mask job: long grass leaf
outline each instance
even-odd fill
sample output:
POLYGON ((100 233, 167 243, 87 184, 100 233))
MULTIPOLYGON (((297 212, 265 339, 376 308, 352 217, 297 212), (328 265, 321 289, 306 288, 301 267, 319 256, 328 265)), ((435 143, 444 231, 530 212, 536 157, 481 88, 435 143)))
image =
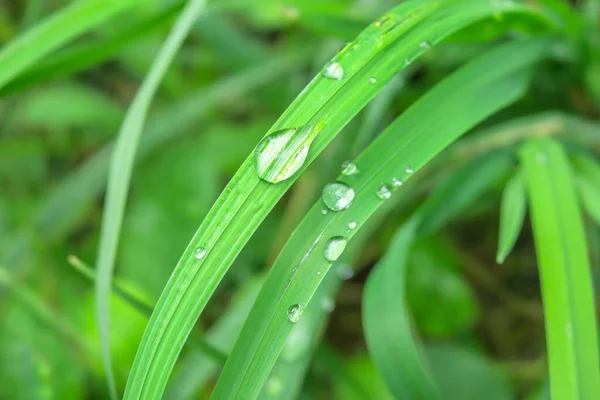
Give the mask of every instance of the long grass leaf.
POLYGON ((393 182, 404 180, 460 135, 493 112, 515 100, 525 91, 528 79, 527 67, 541 56, 545 41, 526 41, 504 47, 470 64, 443 82, 416 103, 391 125, 380 136, 354 163, 361 173, 349 176, 342 175, 338 179, 353 188, 355 194, 354 205, 342 212, 329 212, 324 216, 321 212, 323 205, 317 203, 294 233, 277 259, 234 349, 229 357, 212 397, 218 399, 251 399, 256 396, 294 324, 288 320, 287 313, 297 305, 305 307, 331 265, 325 255, 334 240, 338 251, 357 231, 351 227, 360 227, 384 202, 394 188, 393 182), (459 119, 447 117, 457 114, 455 110, 469 108, 469 115, 459 119), (502 63, 509 58, 513 63, 502 63), (482 93, 495 93, 491 97, 482 93), (526 58, 515 55, 528 54, 526 58), (386 191, 381 190, 385 181, 386 191))
POLYGON ((573 158, 573 167, 575 169, 579 195, 583 206, 588 215, 600 226, 600 163, 593 157, 585 155, 579 155, 573 158))
POLYGON ((552 399, 594 399, 600 391, 600 372, 597 326, 593 288, 585 234, 571 170, 563 149, 554 140, 533 138, 521 147, 520 156, 527 185, 536 250, 540 273, 545 320, 552 399))
POLYGON ((111 160, 100 239, 97 258, 96 272, 97 276, 95 288, 96 311, 102 349, 104 366, 106 371, 109 388, 112 398, 117 398, 117 390, 113 375, 110 348, 110 321, 109 306, 111 287, 111 281, 130 180, 138 144, 145 122, 147 113, 153 98, 168 68, 195 21, 204 7, 206 0, 190 0, 184 9, 156 58, 148 74, 128 111, 120 130, 119 134, 111 160))
POLYGON ((517 173, 509 181, 506 185, 502 196, 500 214, 499 242, 497 256, 497 262, 502 264, 510 253, 521 231, 525 216, 527 205, 525 185, 521 174, 517 173))
POLYGON ((23 72, 37 61, 47 54, 84 32, 93 28, 120 13, 138 4, 139 0, 88 0, 86 1, 77 1, 31 29, 6 46, 0 53, 0 89, 12 79, 23 72))

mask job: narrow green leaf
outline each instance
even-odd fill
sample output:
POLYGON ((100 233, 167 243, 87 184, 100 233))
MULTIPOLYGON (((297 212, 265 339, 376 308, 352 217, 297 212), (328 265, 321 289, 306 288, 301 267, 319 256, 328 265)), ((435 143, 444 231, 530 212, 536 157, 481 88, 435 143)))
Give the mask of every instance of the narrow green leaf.
POLYGON ((319 202, 307 215, 285 246, 273 267, 238 340, 227 362, 213 394, 215 399, 253 399, 265 381, 294 324, 287 318, 291 306, 307 304, 331 265, 325 255, 334 238, 337 244, 352 238, 372 213, 386 203, 377 194, 384 182, 389 184, 389 193, 397 188, 392 182, 405 180, 456 138, 492 113, 520 97, 527 87, 529 66, 543 54, 544 39, 510 44, 495 50, 466 66, 442 82, 411 107, 381 134, 378 139, 354 162, 361 173, 348 176, 342 175, 337 179, 350 186, 356 193, 353 205, 342 212, 330 212, 322 214, 323 205, 319 202), (472 110, 463 118, 455 118, 458 109, 472 110), (511 63, 502 62, 509 59, 511 63))
POLYGON ((527 187, 542 288, 552 397, 558 399, 594 399, 600 392, 600 370, 597 325, 592 282, 585 235, 573 178, 564 150, 555 141, 540 138, 530 140, 520 148, 520 155, 527 187))
POLYGON ((497 256, 497 262, 502 264, 510 253, 515 244, 523 225, 526 211, 526 193, 524 181, 519 172, 508 181, 503 192, 501 204, 500 215, 499 240, 497 256))
POLYGON ((195 21, 204 7, 206 0, 190 0, 181 13, 170 34, 153 63, 151 68, 128 111, 120 130, 111 161, 97 260, 95 289, 96 297, 96 311, 102 349, 104 366, 106 371, 109 389, 112 398, 117 399, 117 390, 112 369, 110 346, 110 321, 109 306, 111 287, 111 281, 131 175, 140 136, 144 126, 147 113, 153 98, 168 68, 195 21))
POLYGON ((575 169, 579 195, 583 206, 585 210, 594 221, 598 224, 600 224, 600 163, 595 159, 590 156, 574 156, 573 165, 575 169))
POLYGON ((4 47, 0 53, 0 89, 16 76, 23 72, 41 58, 85 31, 89 30, 137 4, 139 0, 89 0, 75 2, 39 24, 4 47))

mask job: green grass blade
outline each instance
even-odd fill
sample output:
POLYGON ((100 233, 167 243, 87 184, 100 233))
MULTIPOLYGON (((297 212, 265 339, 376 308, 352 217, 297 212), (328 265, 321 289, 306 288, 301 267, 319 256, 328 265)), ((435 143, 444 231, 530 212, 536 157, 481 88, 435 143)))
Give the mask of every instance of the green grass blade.
POLYGON ((4 95, 18 91, 40 83, 71 75, 94 66, 109 59, 121 50, 135 41, 154 31, 170 22, 183 7, 185 2, 181 1, 157 12, 128 29, 121 30, 95 40, 72 46, 60 52, 49 59, 39 63, 13 79, 0 90, 0 94, 4 95))
POLYGON ((584 209, 587 213, 596 223, 600 225, 600 164, 596 159, 589 156, 583 156, 579 155, 573 158, 573 167, 575 169, 579 195, 584 209))
POLYGON ((213 394, 215 399, 254 398, 264 382, 293 325, 287 318, 288 309, 295 304, 307 305, 330 265, 323 255, 328 238, 343 236, 350 240, 357 231, 347 228, 352 220, 359 228, 383 203, 376 194, 384 181, 391 185, 392 178, 403 180, 411 175, 411 169, 417 170, 456 138, 492 113, 520 97, 527 87, 529 66, 541 57, 544 41, 535 41, 509 44, 475 61, 447 79, 422 98, 393 123, 355 162, 360 174, 337 178, 352 187, 356 193, 354 203, 349 209, 339 213, 329 212, 324 216, 321 212, 323 205, 317 204, 298 227, 276 261, 235 347, 228 360, 213 394), (457 110, 466 108, 472 111, 464 119, 448 118, 457 114, 457 110), (510 64, 504 63, 507 59, 513 60, 510 64))
POLYGON ((558 399, 594 399, 600 392, 600 366, 598 358, 598 340, 593 289, 585 234, 571 170, 563 149, 555 142, 549 139, 532 139, 520 148, 520 156, 528 191, 533 229, 542 287, 552 397, 558 399))
MULTIPOLYGON (((254 157, 250 157, 243 164, 222 194, 188 246, 163 292, 141 342, 128 382, 125 399, 160 397, 177 356, 198 316, 236 256, 264 218, 293 182, 297 175, 274 186, 258 178, 254 164, 254 157), (196 252, 201 248, 206 250, 205 256, 197 260, 196 252)), ((269 134, 280 130, 321 123, 323 127, 313 142, 300 173, 334 137, 339 131, 393 76, 407 60, 412 60, 449 34, 468 24, 495 14, 496 10, 490 3, 468 0, 449 0, 445 1, 415 1, 404 3, 378 22, 368 27, 355 42, 349 44, 334 60, 342 65, 345 71, 344 79, 337 80, 319 76, 314 79, 269 131, 269 134)), ((508 12, 519 12, 545 19, 531 9, 512 3, 508 12)), ((507 85, 520 94, 524 77, 518 73, 516 78, 507 85)), ((229 389, 218 388, 214 396, 227 395, 219 390, 237 390, 237 385, 226 385, 229 389)), ((251 392, 256 394, 261 387, 255 385, 251 392)))
POLYGON ((406 311, 407 261, 410 248, 415 238, 419 220, 415 218, 403 226, 395 235, 385 256, 370 274, 365 287, 363 305, 363 326, 370 354, 391 391, 397 399, 409 398, 420 399, 437 399, 441 397, 424 363, 424 356, 412 336, 411 322, 406 311))
POLYGON ((190 0, 184 9, 156 58, 148 74, 128 111, 119 133, 111 161, 97 259, 95 290, 96 296, 96 311, 103 356, 103 361, 106 372, 110 392, 113 399, 117 397, 117 390, 113 375, 110 348, 110 323, 109 306, 112 277, 121 227, 123 219, 129 185, 139 139, 144 127, 147 113, 156 92, 168 68, 195 21, 204 7, 206 0, 190 0))
POLYGON ((499 241, 496 261, 502 264, 512 250, 522 228, 524 221, 527 205, 525 185, 521 174, 517 173, 509 181, 506 185, 502 197, 500 215, 499 241))
POLYGON ((44 56, 84 32, 91 29, 133 6, 137 5, 138 0, 89 0, 85 1, 78 1, 39 24, 4 47, 0 54, 0 90, 12 79, 23 72, 44 56))

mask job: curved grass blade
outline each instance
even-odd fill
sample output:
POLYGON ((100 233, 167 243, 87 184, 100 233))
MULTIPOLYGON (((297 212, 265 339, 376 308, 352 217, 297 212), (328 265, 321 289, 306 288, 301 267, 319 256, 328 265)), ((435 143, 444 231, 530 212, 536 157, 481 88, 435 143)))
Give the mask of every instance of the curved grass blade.
POLYGON ((104 367, 106 372, 110 394, 114 400, 117 396, 117 390, 112 369, 112 364, 110 348, 110 323, 109 306, 111 287, 111 281, 130 180, 135 158, 135 154, 144 125, 149 107, 162 79, 178 50, 181 46, 193 24, 205 6, 205 0, 190 0, 184 9, 152 65, 148 74, 128 111, 120 130, 111 160, 105 204, 98 251, 95 288, 96 312, 102 350, 104 367))
POLYGON ((498 49, 475 61, 445 80, 417 102, 382 133, 379 137, 355 162, 360 174, 348 176, 341 175, 338 179, 352 187, 356 194, 353 206, 342 212, 322 214, 322 205, 318 204, 311 210, 289 240, 274 265, 224 369, 213 394, 214 399, 254 399, 265 381, 294 324, 288 320, 287 312, 295 304, 306 306, 331 265, 324 254, 329 239, 333 237, 349 240, 355 235, 357 229, 350 229, 348 224, 353 221, 358 228, 384 203, 377 195, 383 182, 391 184, 392 179, 405 180, 457 137, 494 112, 519 98, 527 87, 530 65, 540 58, 545 47, 545 40, 533 40, 510 44, 498 49), (471 112, 463 118, 455 118, 458 110, 468 108, 471 112))
POLYGON ((519 153, 528 192, 536 250, 540 272, 545 320, 552 399, 593 399, 600 393, 600 370, 597 325, 592 281, 585 234, 571 170, 564 151, 558 144, 550 139, 530 139, 521 147, 519 153))
POLYGON ((506 258, 510 253, 515 244, 523 225, 526 211, 526 193, 524 181, 520 173, 515 174, 506 185, 502 197, 500 215, 499 241, 496 261, 502 264, 506 258))
POLYGON ((77 1, 36 26, 4 47, 0 54, 0 89, 16 76, 20 74, 44 56, 87 30, 91 29, 133 6, 137 5, 140 0, 89 0, 85 1, 77 1))
POLYGON ((573 158, 573 166, 575 170, 579 194, 583 207, 587 213, 596 223, 600 225, 600 165, 595 159, 590 156, 577 156, 573 158))
POLYGON ((13 79, 0 90, 0 94, 4 95, 18 91, 49 80, 55 80, 61 77, 68 76, 91 67, 107 60, 133 41, 167 24, 183 8, 184 2, 180 1, 160 11, 127 29, 116 32, 102 38, 82 44, 72 46, 62 51, 50 58, 29 69, 13 79))

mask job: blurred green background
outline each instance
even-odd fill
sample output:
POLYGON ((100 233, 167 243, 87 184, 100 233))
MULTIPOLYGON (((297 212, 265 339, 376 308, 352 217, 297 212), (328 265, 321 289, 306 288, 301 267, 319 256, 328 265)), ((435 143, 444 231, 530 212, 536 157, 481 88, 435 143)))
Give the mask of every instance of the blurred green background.
MULTIPOLYGON (((93 299, 93 283, 84 272, 95 261, 110 147, 131 100, 184 2, 173 0, 149 0, 48 56, 0 91, 0 399, 104 399, 107 395, 100 359, 93 299)), ((383 0, 269 0, 240 11, 208 12, 199 19, 168 73, 153 104, 138 153, 116 265, 117 285, 147 307, 153 306, 183 250, 221 190, 267 130, 329 58, 366 25, 398 2, 383 0)), ((500 196, 507 175, 500 174, 475 201, 439 233, 421 240, 411 253, 408 295, 410 313, 442 390, 454 399, 541 399, 547 372, 542 307, 532 234, 527 222, 514 251, 503 265, 496 264, 500 196)), ((508 36, 509 20, 470 27, 431 51, 396 78, 377 100, 382 108, 375 115, 369 107, 350 123, 280 202, 233 265, 199 321, 197 329, 226 352, 248 313, 260 279, 307 209, 318 200, 323 183, 336 177, 341 163, 396 117, 410 104, 454 69, 508 36)), ((366 351, 361 322, 361 295, 368 272, 386 250, 393 232, 452 169, 471 164, 470 154, 462 154, 432 168, 405 186, 409 196, 390 210, 366 242, 354 267, 359 271, 344 282, 304 385, 303 397, 318 399, 391 398, 366 351)), ((486 123, 556 109, 596 120, 600 102, 600 58, 574 64, 573 48, 558 47, 537 72, 530 94, 486 123)), ((119 387, 123 387, 148 317, 140 309, 116 294, 112 300, 112 348, 119 387)), ((72 1, 62 0, 0 0, 0 45, 7 42, 72 1)), ((219 371, 212 357, 185 347, 181 362, 187 362, 191 376, 181 376, 182 366, 173 374, 183 386, 171 389, 171 398, 207 399, 219 371)), ((600 234, 596 225, 588 223, 595 272, 599 264, 600 234)))

